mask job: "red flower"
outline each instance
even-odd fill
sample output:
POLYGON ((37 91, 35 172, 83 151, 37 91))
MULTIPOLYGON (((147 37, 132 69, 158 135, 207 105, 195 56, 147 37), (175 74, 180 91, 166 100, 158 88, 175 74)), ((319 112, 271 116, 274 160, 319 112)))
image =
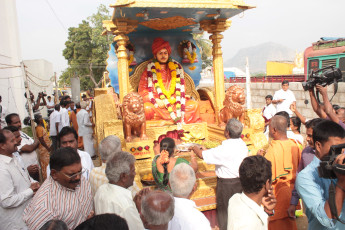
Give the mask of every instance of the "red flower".
POLYGON ((147 72, 147 76, 150 77, 154 76, 153 75, 152 72, 147 72))
POLYGON ((145 150, 149 150, 150 148, 147 144, 144 148, 145 150))
POLYGON ((244 136, 245 135, 241 134, 241 138, 244 138, 244 136))
POLYGON ((157 101, 153 98, 150 100, 152 104, 155 104, 156 102, 157 101))
POLYGON ((185 80, 182 78, 181 77, 180 82, 182 85, 185 84, 185 80))
POLYGON ((143 149, 144 148, 140 146, 136 149, 139 151, 142 151, 143 149))
POLYGON ((155 84, 158 83, 158 80, 153 80, 154 85, 155 84))
POLYGON ((185 96, 185 92, 181 92, 181 97, 184 98, 185 96))
POLYGON ((181 105, 181 111, 185 111, 185 105, 181 105))
POLYGON ((181 91, 181 89, 180 88, 176 88, 176 91, 181 91))
POLYGON ((180 78, 180 74, 177 74, 176 77, 179 78, 180 78))
POLYGON ((155 66, 153 66, 152 65, 151 70, 155 69, 155 66))

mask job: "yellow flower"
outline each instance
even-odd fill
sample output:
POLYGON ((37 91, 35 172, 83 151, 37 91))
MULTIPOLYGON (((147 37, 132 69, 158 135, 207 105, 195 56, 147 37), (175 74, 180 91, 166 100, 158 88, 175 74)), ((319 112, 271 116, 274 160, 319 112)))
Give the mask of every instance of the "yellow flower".
POLYGON ((174 62, 170 62, 169 61, 168 66, 171 71, 173 70, 176 70, 176 66, 175 66, 174 62))
POLYGON ((196 56, 196 52, 193 52, 192 57, 191 55, 188 51, 184 52, 186 53, 187 57, 189 60, 191 64, 193 64, 195 60, 196 56))
POLYGON ((181 104, 177 104, 176 107, 176 109, 180 109, 181 108, 181 104))
POLYGON ((175 104, 176 100, 174 97, 172 97, 168 99, 169 103, 171 104, 175 104))
POLYGON ((165 98, 164 95, 161 95, 160 98, 162 100, 165 98))
POLYGON ((181 96, 181 92, 180 91, 176 91, 176 96, 181 96))
POLYGON ((168 108, 169 113, 173 112, 173 110, 171 106, 168 108))
MULTIPOLYGON (((159 87, 164 95, 169 99, 170 98, 172 94, 174 94, 176 86, 176 71, 172 71, 171 74, 172 78, 171 79, 170 87, 169 91, 166 90, 163 83, 162 78, 161 72, 159 71, 155 74, 157 75, 157 79, 159 87)), ((168 65, 169 69, 172 70, 177 70, 175 69, 170 69, 170 67, 175 67, 174 63, 173 62, 169 62, 168 65)), ((160 66, 159 62, 156 62, 155 65, 157 70, 160 70, 160 66)))

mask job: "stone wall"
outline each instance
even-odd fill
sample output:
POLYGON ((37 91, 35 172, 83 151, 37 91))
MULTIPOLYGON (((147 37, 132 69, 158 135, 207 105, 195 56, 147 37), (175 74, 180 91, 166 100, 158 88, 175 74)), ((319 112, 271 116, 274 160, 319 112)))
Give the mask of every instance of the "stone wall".
MULTIPOLYGON (((281 88, 281 83, 251 83, 251 90, 252 108, 263 108, 265 105, 265 96, 269 94, 273 96, 275 92, 281 88)), ((292 90, 296 98, 296 102, 297 108, 307 119, 315 118, 318 116, 314 112, 312 108, 310 103, 310 99, 308 91, 304 91, 301 82, 290 82, 289 90, 292 90)), ((338 91, 331 102, 333 104, 337 104, 345 108, 345 82, 339 82, 338 85, 338 91)), ((328 86, 328 93, 330 99, 333 94, 333 85, 328 86)), ((235 83, 242 87, 246 90, 245 83, 235 83)), ((226 83, 225 86, 226 89, 232 85, 232 83, 226 83)))

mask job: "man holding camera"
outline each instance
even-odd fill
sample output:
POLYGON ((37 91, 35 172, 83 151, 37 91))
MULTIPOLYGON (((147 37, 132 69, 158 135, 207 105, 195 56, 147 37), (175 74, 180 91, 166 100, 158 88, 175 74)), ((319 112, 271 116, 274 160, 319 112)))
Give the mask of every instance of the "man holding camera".
MULTIPOLYGON (((329 194, 329 189, 332 182, 335 186, 335 201, 337 212, 341 220, 345 221, 344 215, 345 211, 345 206, 343 206, 345 199, 345 175, 335 173, 337 178, 337 179, 322 178, 317 171, 321 161, 325 156, 329 155, 330 147, 334 145, 345 144, 345 130, 338 124, 332 121, 324 120, 315 126, 313 130, 313 137, 315 153, 315 156, 310 164, 297 175, 296 188, 306 207, 306 216, 307 214, 309 224, 308 229, 318 230, 319 229, 344 229, 345 225, 340 222, 335 220, 337 218, 331 214, 329 194)), ((344 165, 345 154, 339 154, 335 159, 334 164, 344 165)))
MULTIPOLYGON (((45 98, 46 94, 42 92, 39 93, 36 102, 35 102, 33 93, 30 90, 30 98, 32 105, 33 113, 36 114, 40 114, 39 106, 46 106, 47 104, 45 98), (42 98, 42 102, 41 104, 41 100, 42 98)), ((27 102, 25 105, 26 109, 28 112, 29 114, 29 107, 27 102)), ((27 98, 27 94, 26 93, 24 94, 25 98, 27 98)))
POLYGON ((320 85, 316 85, 315 87, 317 91, 321 94, 323 101, 324 105, 320 105, 315 95, 314 88, 310 88, 308 89, 310 97, 312 107, 315 113, 321 118, 328 119, 333 121, 337 123, 344 129, 345 129, 345 123, 344 125, 345 119, 345 108, 339 108, 336 112, 333 108, 329 100, 327 92, 327 86, 324 87, 320 85))

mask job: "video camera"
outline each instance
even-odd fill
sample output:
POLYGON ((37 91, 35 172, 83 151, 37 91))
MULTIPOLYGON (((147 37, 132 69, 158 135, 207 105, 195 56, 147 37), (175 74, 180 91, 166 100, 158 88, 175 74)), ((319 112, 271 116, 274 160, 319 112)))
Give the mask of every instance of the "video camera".
POLYGON ((39 92, 38 95, 39 96, 43 97, 46 96, 47 96, 47 94, 43 92, 39 92))
POLYGON ((307 82, 303 82, 302 85, 304 90, 306 91, 313 88, 318 84, 324 87, 333 83, 341 81, 342 77, 342 73, 340 69, 333 66, 329 66, 318 70, 314 72, 313 69, 309 76, 309 80, 307 82))
POLYGON ((318 168, 318 173, 320 177, 330 179, 335 179, 337 178, 335 173, 339 173, 340 174, 345 175, 345 163, 344 165, 338 164, 334 164, 335 159, 336 159, 339 154, 342 154, 342 152, 345 147, 345 142, 344 144, 336 145, 331 146, 330 149, 329 154, 321 159, 320 165, 318 168))

